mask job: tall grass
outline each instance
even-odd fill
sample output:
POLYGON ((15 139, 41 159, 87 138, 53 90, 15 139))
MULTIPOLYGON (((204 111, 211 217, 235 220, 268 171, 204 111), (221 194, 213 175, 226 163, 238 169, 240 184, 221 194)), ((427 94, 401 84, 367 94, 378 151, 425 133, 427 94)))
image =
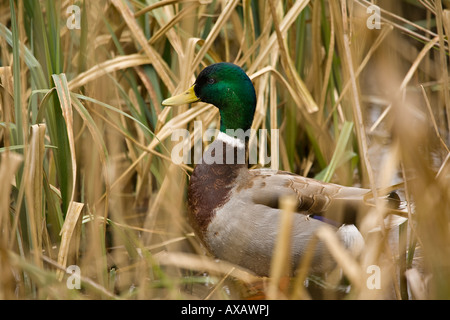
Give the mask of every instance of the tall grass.
POLYGON ((312 298, 304 283, 319 283, 325 298, 376 299, 450 299, 450 253, 448 160, 449 126, 448 35, 450 28, 448 1, 376 1, 381 9, 381 27, 370 30, 367 26, 369 0, 236 1, 120 0, 82 1, 11 1, 0 6, 1 94, 0 125, 0 299, 214 299, 247 298, 255 292, 255 283, 263 282, 262 290, 271 298, 312 298), (224 261, 216 262, 203 248, 186 221, 185 191, 193 165, 176 165, 170 160, 173 128, 188 128, 192 134, 194 121, 202 120, 204 129, 218 126, 218 110, 202 103, 178 109, 163 108, 160 101, 189 87, 202 67, 221 60, 240 64, 254 81, 258 100, 253 128, 280 128, 279 151, 279 168, 330 182, 370 188, 376 195, 398 183, 408 206, 403 218, 392 219, 380 204, 360 224, 367 248, 357 259, 341 248, 327 228, 316 235, 330 246, 353 290, 343 293, 336 278, 317 281, 308 277, 308 258, 303 261, 291 287, 281 286, 284 259, 282 241, 273 262, 273 276, 266 287, 264 280, 224 261), (65 269, 74 264, 81 270, 81 289, 70 289, 67 283, 75 281, 65 269), (381 269, 380 287, 368 287, 370 265, 381 269), (66 11, 73 4, 80 11, 66 11))

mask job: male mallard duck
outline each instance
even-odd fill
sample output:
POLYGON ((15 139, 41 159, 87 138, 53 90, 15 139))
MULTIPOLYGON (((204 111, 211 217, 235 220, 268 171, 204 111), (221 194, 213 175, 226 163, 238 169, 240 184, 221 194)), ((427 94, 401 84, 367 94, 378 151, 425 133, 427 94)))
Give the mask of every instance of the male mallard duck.
MULTIPOLYGON (((291 253, 292 271, 296 267, 307 249, 308 244, 317 229, 326 224, 333 226, 345 247, 363 243, 361 235, 354 225, 343 225, 360 205, 364 204, 364 197, 370 190, 321 182, 287 172, 262 169, 249 170, 247 162, 237 161, 237 156, 247 149, 245 138, 227 135, 227 129, 241 129, 245 131, 251 128, 256 106, 256 96, 254 87, 250 79, 240 67, 230 63, 217 63, 207 67, 200 72, 193 86, 183 93, 165 100, 161 103, 166 106, 174 106, 200 101, 212 104, 220 110, 220 131, 215 140, 204 153, 201 163, 197 164, 190 178, 188 194, 189 219, 196 233, 213 255, 251 270, 261 276, 268 276, 270 272, 270 264, 278 233, 280 216, 279 199, 285 195, 294 195, 298 201, 298 208, 293 221, 292 249, 291 253)), ((319 242, 315 248, 311 272, 326 272, 330 267, 330 256, 324 243, 319 242)))

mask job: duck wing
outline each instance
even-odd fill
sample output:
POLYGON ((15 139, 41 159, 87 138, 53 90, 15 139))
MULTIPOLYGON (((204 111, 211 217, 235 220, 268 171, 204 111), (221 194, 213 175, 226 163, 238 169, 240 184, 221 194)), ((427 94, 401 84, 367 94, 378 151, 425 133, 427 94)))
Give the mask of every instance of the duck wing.
POLYGON ((372 192, 368 189, 343 186, 335 184, 323 182, 282 171, 276 171, 265 169, 256 169, 248 171, 250 174, 246 183, 246 187, 251 189, 252 198, 254 203, 263 205, 274 208, 279 208, 282 196, 293 196, 298 200, 297 212, 308 215, 313 218, 338 226, 345 224, 356 224, 361 213, 365 213, 370 208, 370 204, 365 200, 372 192))

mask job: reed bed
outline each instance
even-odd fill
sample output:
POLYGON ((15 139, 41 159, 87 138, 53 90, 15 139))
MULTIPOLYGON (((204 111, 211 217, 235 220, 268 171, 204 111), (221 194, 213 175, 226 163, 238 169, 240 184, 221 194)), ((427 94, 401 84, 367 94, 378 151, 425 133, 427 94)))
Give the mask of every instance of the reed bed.
POLYGON ((450 221, 449 150, 450 102, 448 68, 450 20, 449 1, 283 0, 189 0, 11 1, 0 4, 0 98, 0 299, 247 299, 261 292, 270 299, 340 298, 345 299, 450 299, 450 221), (218 110, 202 103, 180 108, 163 108, 160 101, 189 87, 200 70, 213 62, 232 61, 245 69, 254 82, 258 100, 253 129, 279 129, 279 139, 268 139, 279 148, 279 169, 340 184, 367 187, 376 195, 397 188, 405 207, 399 216, 386 214, 386 208, 379 202, 360 225, 367 247, 358 258, 342 248, 328 228, 316 234, 333 250, 339 270, 325 280, 308 276, 308 259, 304 260, 290 286, 282 285, 287 241, 281 237, 272 264, 273 276, 263 279, 224 261, 217 261, 207 253, 186 221, 186 188, 193 164, 176 164, 171 161, 173 129, 188 129, 194 142, 194 121, 202 121, 204 130, 218 127, 218 110), (368 8, 380 8, 379 16, 368 8))

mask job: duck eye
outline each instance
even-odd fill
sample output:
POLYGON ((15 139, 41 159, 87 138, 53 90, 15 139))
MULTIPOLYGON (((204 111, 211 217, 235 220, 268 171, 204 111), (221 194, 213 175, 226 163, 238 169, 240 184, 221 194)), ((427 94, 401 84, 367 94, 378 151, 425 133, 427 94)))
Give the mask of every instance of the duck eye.
POLYGON ((208 78, 207 81, 208 84, 214 84, 216 82, 214 78, 208 78))

